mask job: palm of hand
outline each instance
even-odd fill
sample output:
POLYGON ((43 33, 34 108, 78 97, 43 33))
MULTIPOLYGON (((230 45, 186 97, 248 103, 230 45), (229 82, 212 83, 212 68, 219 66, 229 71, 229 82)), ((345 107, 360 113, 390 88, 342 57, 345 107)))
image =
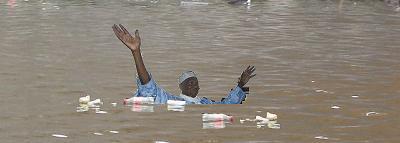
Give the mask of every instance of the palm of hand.
POLYGON ((114 31, 115 34, 119 40, 124 43, 127 47, 133 51, 138 50, 140 47, 141 42, 138 30, 135 31, 135 33, 134 38, 120 23, 118 28, 118 26, 114 24, 112 27, 114 31))
POLYGON ((243 71, 239 79, 238 84, 241 87, 243 87, 250 79, 251 78, 255 76, 257 74, 253 74, 254 70, 255 72, 255 67, 253 66, 250 67, 249 65, 246 69, 246 70, 243 71))

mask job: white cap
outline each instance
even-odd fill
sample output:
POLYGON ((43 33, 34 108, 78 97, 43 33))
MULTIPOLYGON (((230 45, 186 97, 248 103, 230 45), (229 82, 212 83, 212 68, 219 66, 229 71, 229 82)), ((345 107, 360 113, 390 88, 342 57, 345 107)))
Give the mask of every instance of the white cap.
POLYGON ((196 74, 192 71, 185 71, 187 72, 183 72, 181 76, 180 76, 178 80, 179 84, 180 84, 185 80, 192 77, 196 77, 196 74))

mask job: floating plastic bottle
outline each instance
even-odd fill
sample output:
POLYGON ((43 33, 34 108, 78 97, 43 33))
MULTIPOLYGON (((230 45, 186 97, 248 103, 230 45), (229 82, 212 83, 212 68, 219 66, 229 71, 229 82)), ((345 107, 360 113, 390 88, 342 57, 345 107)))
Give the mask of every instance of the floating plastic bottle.
POLYGON ((182 106, 186 104, 186 101, 174 100, 167 100, 167 104, 170 105, 182 106))
POLYGON ((233 121, 233 117, 231 116, 230 116, 223 114, 212 114, 204 113, 203 112, 202 117, 203 122, 214 121, 231 121, 231 122, 233 121))
POLYGON ((130 97, 132 98, 128 98, 124 99, 123 103, 124 105, 132 103, 135 104, 154 104, 154 102, 155 98, 153 97, 130 97))

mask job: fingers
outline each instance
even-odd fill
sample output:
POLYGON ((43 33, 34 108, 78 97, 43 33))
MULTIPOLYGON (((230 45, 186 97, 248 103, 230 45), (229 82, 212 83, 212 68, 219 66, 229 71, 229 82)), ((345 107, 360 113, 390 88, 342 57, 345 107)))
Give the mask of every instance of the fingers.
POLYGON ((121 34, 117 26, 117 25, 114 24, 112 27, 112 28, 114 32, 117 37, 117 38, 121 39, 121 34))
POLYGON ((249 77, 252 78, 257 75, 255 74, 254 74, 249 77))
POLYGON ((122 24, 119 24, 119 25, 121 28, 124 34, 131 36, 129 32, 126 30, 122 24))
POLYGON ((139 31, 137 30, 135 30, 135 36, 136 38, 140 38, 139 33, 139 31))

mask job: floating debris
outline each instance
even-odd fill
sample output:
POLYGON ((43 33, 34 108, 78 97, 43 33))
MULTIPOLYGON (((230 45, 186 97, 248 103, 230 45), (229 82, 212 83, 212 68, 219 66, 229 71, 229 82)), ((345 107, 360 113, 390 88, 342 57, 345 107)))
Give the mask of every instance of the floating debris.
POLYGON ((319 92, 330 93, 328 91, 322 90, 315 90, 315 92, 319 92))
POLYGON ((271 121, 273 120, 277 120, 278 116, 277 118, 277 115, 269 112, 267 112, 267 114, 266 118, 271 121))
POLYGON ((94 113, 99 114, 105 114, 109 112, 104 111, 97 111, 94 113))
POLYGON ((233 117, 228 115, 222 114, 213 114, 203 113, 202 116, 202 120, 203 122, 214 121, 233 121, 233 117))
POLYGON ((117 131, 108 131, 111 133, 116 134, 120 133, 117 131))
POLYGON ((96 135, 101 136, 104 134, 96 132, 92 134, 96 135))
POLYGON ((170 143, 167 141, 156 141, 153 143, 170 143))
POLYGON ((154 104, 154 102, 155 98, 153 97, 137 97, 136 96, 129 98, 125 98, 123 101, 123 103, 124 105, 132 103, 135 104, 154 104))
POLYGON ((359 96, 357 95, 353 95, 350 97, 355 98, 359 98, 359 96))
POLYGON ((167 100, 167 104, 170 105, 175 105, 182 106, 186 104, 186 101, 174 100, 167 100))
POLYGON ((62 138, 67 138, 68 136, 60 134, 52 134, 53 137, 62 138))
POLYGON ((368 112, 364 115, 369 116, 376 115, 380 113, 374 112, 368 112))
POLYGON ((263 111, 256 111, 257 113, 261 113, 263 111))
POLYGON ((313 138, 325 140, 330 139, 327 137, 321 136, 317 136, 313 138))
POLYGON ((340 109, 341 107, 334 105, 336 106, 332 106, 331 109, 340 109))
POLYGON ((111 103, 112 106, 115 107, 117 106, 117 103, 111 103))

